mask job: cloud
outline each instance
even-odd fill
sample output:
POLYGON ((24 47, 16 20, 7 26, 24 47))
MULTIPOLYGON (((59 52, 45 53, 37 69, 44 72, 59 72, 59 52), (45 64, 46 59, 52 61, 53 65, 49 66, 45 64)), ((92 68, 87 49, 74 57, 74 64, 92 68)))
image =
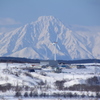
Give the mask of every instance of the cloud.
POLYGON ((17 28, 10 28, 4 27, 0 27, 0 33, 8 32, 13 30, 17 28))
POLYGON ((0 25, 10 25, 21 24, 20 22, 13 20, 15 19, 7 18, 0 18, 0 25))
POLYGON ((94 33, 97 32, 95 33, 100 32, 100 26, 86 26, 76 25, 72 25, 72 28, 71 29, 75 31, 79 31, 86 32, 94 33))

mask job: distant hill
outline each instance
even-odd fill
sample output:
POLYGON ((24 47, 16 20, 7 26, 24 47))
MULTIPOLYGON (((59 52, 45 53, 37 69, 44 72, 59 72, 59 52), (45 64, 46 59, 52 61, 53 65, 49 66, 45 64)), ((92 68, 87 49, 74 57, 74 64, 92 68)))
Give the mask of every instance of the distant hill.
MULTIPOLYGON (((6 62, 19 63, 41 63, 39 62, 43 60, 35 59, 22 58, 16 57, 0 57, 0 62, 6 62)), ((100 63, 100 60, 98 59, 84 59, 82 60, 57 60, 59 64, 60 63, 73 64, 87 63, 100 63)), ((47 61, 49 61, 48 59, 47 61)))
POLYGON ((100 60, 98 59, 84 59, 82 60, 58 60, 59 64, 60 63, 72 64, 76 64, 87 63, 100 63, 100 60))
POLYGON ((40 61, 41 60, 35 59, 30 59, 24 58, 12 57, 0 57, 0 62, 6 62, 19 63, 39 63, 40 61))

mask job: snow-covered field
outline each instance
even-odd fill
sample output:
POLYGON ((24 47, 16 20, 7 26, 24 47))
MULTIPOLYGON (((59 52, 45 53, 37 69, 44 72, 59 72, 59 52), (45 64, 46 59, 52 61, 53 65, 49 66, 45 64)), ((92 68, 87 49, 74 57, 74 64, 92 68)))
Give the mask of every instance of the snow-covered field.
POLYGON ((100 74, 100 69, 99 64, 95 66, 91 65, 86 65, 85 64, 86 68, 79 69, 75 68, 67 69, 69 68, 62 68, 62 72, 60 73, 56 73, 51 70, 47 68, 43 68, 40 70, 35 70, 35 72, 28 72, 30 71, 26 69, 26 70, 22 68, 27 68, 31 66, 31 64, 25 63, 0 63, 0 96, 0 100, 5 100, 1 98, 4 97, 8 100, 95 100, 94 98, 96 94, 96 92, 90 91, 83 91, 85 90, 79 91, 74 91, 66 89, 64 88, 68 88, 75 85, 82 84, 87 84, 87 79, 91 78, 95 76, 99 78, 100 74), (45 95, 64 94, 65 92, 68 96, 68 93, 72 93, 74 96, 75 92, 78 96, 84 95, 93 96, 93 99, 87 99, 86 97, 81 99, 77 98, 79 97, 71 98, 71 99, 67 97, 67 99, 65 98, 57 98, 51 97, 53 98, 48 97, 42 98, 43 97, 44 93, 45 95), (40 97, 36 98, 25 98, 25 92, 28 96, 27 97, 32 93, 36 93, 39 95, 43 95, 40 97), (12 98, 20 91, 21 94, 23 98, 20 99, 16 98, 12 98), (5 89, 1 90, 3 86, 3 89, 4 87, 8 86, 11 88, 5 88, 5 89), (19 86, 20 88, 20 90, 16 90, 19 86), (60 84, 60 85, 57 83, 62 82, 64 82, 60 84), (58 89, 61 88, 61 90, 58 89))
POLYGON ((98 99, 94 98, 12 98, 14 97, 6 98, 8 97, 4 98, 5 99, 1 98, 0 100, 100 100, 98 97, 98 99))
POLYGON ((31 67, 30 66, 30 64, 16 63, 7 63, 9 64, 4 63, 0 63, 0 75, 1 81, 0 79, 0 84, 3 84, 8 82, 14 85, 18 84, 21 85, 25 84, 28 85, 33 86, 33 84, 36 85, 38 81, 39 82, 41 79, 43 82, 47 81, 49 83, 53 83, 58 80, 60 81, 61 80, 69 80, 71 81, 67 81, 64 85, 68 87, 68 86, 76 84, 80 84, 79 83, 81 84, 86 82, 84 81, 88 78, 90 78, 96 75, 99 75, 100 73, 100 67, 97 66, 95 69, 95 66, 87 66, 86 68, 80 69, 75 68, 69 69, 62 69, 62 73, 58 73, 50 72, 46 71, 45 69, 34 72, 32 72, 30 73, 34 78, 30 77, 32 76, 26 76, 25 73, 29 73, 27 70, 22 70, 21 68, 31 67), (15 75, 18 74, 18 77, 15 75), (96 74, 95 72, 96 70, 96 74), (44 74, 46 75, 43 75, 44 74))

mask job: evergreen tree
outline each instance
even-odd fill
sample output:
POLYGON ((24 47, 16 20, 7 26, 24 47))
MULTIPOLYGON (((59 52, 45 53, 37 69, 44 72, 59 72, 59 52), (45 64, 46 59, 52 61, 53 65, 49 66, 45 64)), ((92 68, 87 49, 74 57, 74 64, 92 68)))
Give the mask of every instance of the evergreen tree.
POLYGON ((25 91, 24 97, 28 97, 28 93, 26 92, 25 91))
POLYGON ((19 97, 22 96, 20 91, 18 91, 15 93, 15 97, 19 97))
POLYGON ((29 95, 31 98, 33 95, 32 90, 29 95))

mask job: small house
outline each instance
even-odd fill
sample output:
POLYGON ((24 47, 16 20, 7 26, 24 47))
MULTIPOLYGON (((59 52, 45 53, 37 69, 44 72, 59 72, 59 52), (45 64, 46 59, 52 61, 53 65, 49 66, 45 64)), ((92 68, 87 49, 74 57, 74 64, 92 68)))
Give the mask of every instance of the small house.
POLYGON ((33 68, 21 68, 24 70, 30 72, 35 72, 35 69, 33 68))
POLYGON ((54 67, 54 72, 57 73, 61 73, 62 71, 62 69, 58 67, 56 67, 55 69, 54 67))
POLYGON ((32 69, 27 70, 30 72, 36 72, 34 71, 36 70, 32 69))
POLYGON ((87 68, 84 66, 84 65, 77 65, 77 69, 87 68))
POLYGON ((60 64, 59 67, 64 68, 68 68, 69 70, 70 66, 71 65, 65 64, 60 64))
POLYGON ((70 68, 76 68, 78 69, 87 68, 83 65, 71 65, 70 68))

